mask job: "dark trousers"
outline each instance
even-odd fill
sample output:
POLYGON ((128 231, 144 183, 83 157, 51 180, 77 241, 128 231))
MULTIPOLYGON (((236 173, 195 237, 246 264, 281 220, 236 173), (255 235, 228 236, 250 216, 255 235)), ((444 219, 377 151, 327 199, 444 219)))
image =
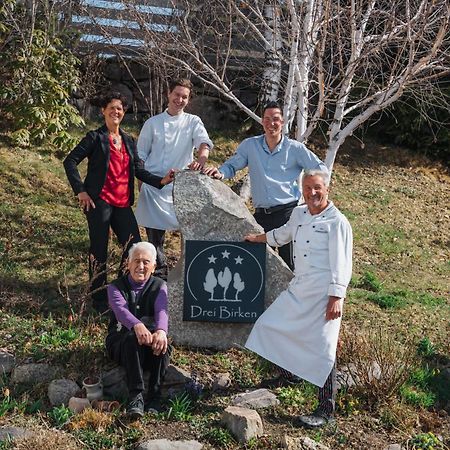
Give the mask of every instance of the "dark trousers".
POLYGON ((123 248, 119 273, 120 275, 131 244, 141 241, 139 231, 138 225, 131 207, 118 208, 111 205, 99 198, 95 201, 96 209, 90 209, 86 214, 89 230, 90 245, 89 252, 89 273, 91 281, 90 291, 92 292, 92 298, 94 303, 107 303, 107 297, 106 289, 102 289, 107 283, 106 265, 110 227, 117 237, 120 244, 123 248))
MULTIPOLYGON (((254 217, 258 224, 262 226, 265 232, 267 232, 282 226, 287 223, 296 205, 291 205, 271 213, 266 213, 262 211, 258 208, 255 213, 254 217)), ((294 270, 293 258, 292 243, 289 243, 283 246, 278 247, 278 251, 279 255, 285 262, 291 270, 294 270)))
POLYGON ((155 275, 166 280, 167 280, 167 273, 168 269, 166 256, 164 250, 165 234, 165 230, 161 230, 152 228, 145 228, 147 233, 148 241, 154 245, 156 249, 157 254, 156 263, 155 275))
POLYGON ((149 400, 160 396, 161 384, 164 378, 170 359, 170 346, 165 354, 154 355, 150 346, 139 345, 134 331, 110 333, 107 338, 107 351, 111 359, 124 368, 127 376, 127 385, 130 398, 144 391, 144 371, 150 372, 148 383, 147 399, 149 400))
MULTIPOLYGON (((335 410, 335 403, 337 391, 336 370, 336 364, 335 364, 325 382, 324 387, 319 387, 318 394, 318 406, 316 410, 318 412, 329 416, 333 414, 335 410)), ((279 372, 288 380, 296 378, 293 374, 286 370, 280 367, 278 367, 279 372)))

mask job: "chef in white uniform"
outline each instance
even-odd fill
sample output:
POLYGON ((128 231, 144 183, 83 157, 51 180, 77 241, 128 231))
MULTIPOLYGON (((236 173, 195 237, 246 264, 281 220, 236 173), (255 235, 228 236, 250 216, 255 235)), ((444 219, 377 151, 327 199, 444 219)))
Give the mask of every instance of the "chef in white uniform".
MULTIPOLYGON (((139 157, 144 161, 146 170, 156 175, 161 174, 167 174, 169 170, 189 168, 195 170, 202 169, 213 145, 200 118, 195 115, 185 113, 184 110, 189 101, 193 85, 189 80, 183 79, 172 80, 169 86, 168 101, 168 107, 164 112, 148 119, 144 124, 138 139, 137 146, 139 157), (197 148, 197 161, 193 160, 193 149, 197 148)), ((174 212, 172 193, 173 186, 158 189, 148 184, 143 184, 141 189, 135 214, 139 225, 145 227, 149 242, 153 243, 157 250, 157 264, 155 274, 167 278, 167 265, 163 247, 166 230, 177 230, 179 225, 174 212)))
POLYGON ((328 199, 329 176, 327 172, 316 170, 305 170, 302 181, 305 203, 294 209, 289 221, 281 227, 263 234, 245 236, 246 240, 254 242, 266 242, 272 246, 280 246, 292 241, 294 249, 295 276, 288 286, 256 322, 246 343, 246 347, 291 373, 314 384, 319 387, 319 407, 312 415, 300 417, 300 424, 310 427, 320 427, 329 421, 334 411, 335 383, 335 359, 343 305, 347 287, 351 279, 352 263, 352 231, 348 220, 328 199))

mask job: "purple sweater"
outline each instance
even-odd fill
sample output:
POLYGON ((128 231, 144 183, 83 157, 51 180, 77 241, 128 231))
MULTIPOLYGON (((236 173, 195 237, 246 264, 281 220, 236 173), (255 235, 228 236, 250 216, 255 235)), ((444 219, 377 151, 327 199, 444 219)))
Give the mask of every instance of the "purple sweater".
MULTIPOLYGON (((116 286, 110 283, 107 287, 108 298, 108 302, 118 322, 119 322, 128 329, 131 330, 133 326, 142 322, 130 312, 126 300, 116 286)), ((168 300, 167 285, 164 283, 160 289, 156 299, 154 307, 154 316, 156 329, 161 329, 167 333, 168 329, 168 312, 167 308, 168 300)), ((134 281, 130 275, 128 275, 128 280, 132 289, 137 296, 145 285, 145 281, 141 283, 134 281)))

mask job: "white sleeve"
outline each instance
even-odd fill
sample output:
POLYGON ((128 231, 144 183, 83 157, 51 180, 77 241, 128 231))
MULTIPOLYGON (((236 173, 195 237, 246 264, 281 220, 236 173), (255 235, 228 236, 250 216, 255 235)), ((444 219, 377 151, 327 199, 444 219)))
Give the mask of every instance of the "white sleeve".
POLYGON ((194 123, 193 136, 193 146, 197 149, 199 148, 202 143, 203 143, 207 144, 210 150, 213 148, 213 143, 210 139, 206 130, 203 123, 200 118, 196 116, 195 119, 194 123))
POLYGON ((144 124, 139 135, 137 143, 137 149, 139 158, 145 162, 150 154, 153 140, 153 136, 154 130, 153 125, 151 120, 147 120, 144 124))
POLYGON ((351 278, 352 268, 352 230, 348 220, 344 217, 339 220, 331 227, 329 239, 329 258, 331 273, 331 281, 328 290, 328 295, 342 298, 346 298, 346 290, 351 278))
POLYGON ((270 231, 266 233, 266 239, 268 244, 273 247, 279 247, 284 245, 292 241, 294 237, 294 233, 296 229, 298 224, 297 215, 294 210, 288 222, 282 226, 276 229, 270 231))

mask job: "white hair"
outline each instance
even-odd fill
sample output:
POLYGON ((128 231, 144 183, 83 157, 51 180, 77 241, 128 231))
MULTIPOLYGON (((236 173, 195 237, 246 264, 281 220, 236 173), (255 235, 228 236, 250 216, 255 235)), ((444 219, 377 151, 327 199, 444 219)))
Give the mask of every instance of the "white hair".
POLYGON ((128 260, 131 261, 135 252, 141 250, 139 251, 144 251, 150 254, 150 259, 152 264, 156 262, 156 256, 157 254, 155 246, 151 243, 143 241, 133 244, 131 247, 128 254, 128 260))
POLYGON ((316 176, 320 176, 321 177, 323 181, 325 186, 328 187, 330 183, 330 177, 328 171, 316 169, 305 169, 303 173, 303 175, 302 180, 303 180, 308 177, 316 176))

